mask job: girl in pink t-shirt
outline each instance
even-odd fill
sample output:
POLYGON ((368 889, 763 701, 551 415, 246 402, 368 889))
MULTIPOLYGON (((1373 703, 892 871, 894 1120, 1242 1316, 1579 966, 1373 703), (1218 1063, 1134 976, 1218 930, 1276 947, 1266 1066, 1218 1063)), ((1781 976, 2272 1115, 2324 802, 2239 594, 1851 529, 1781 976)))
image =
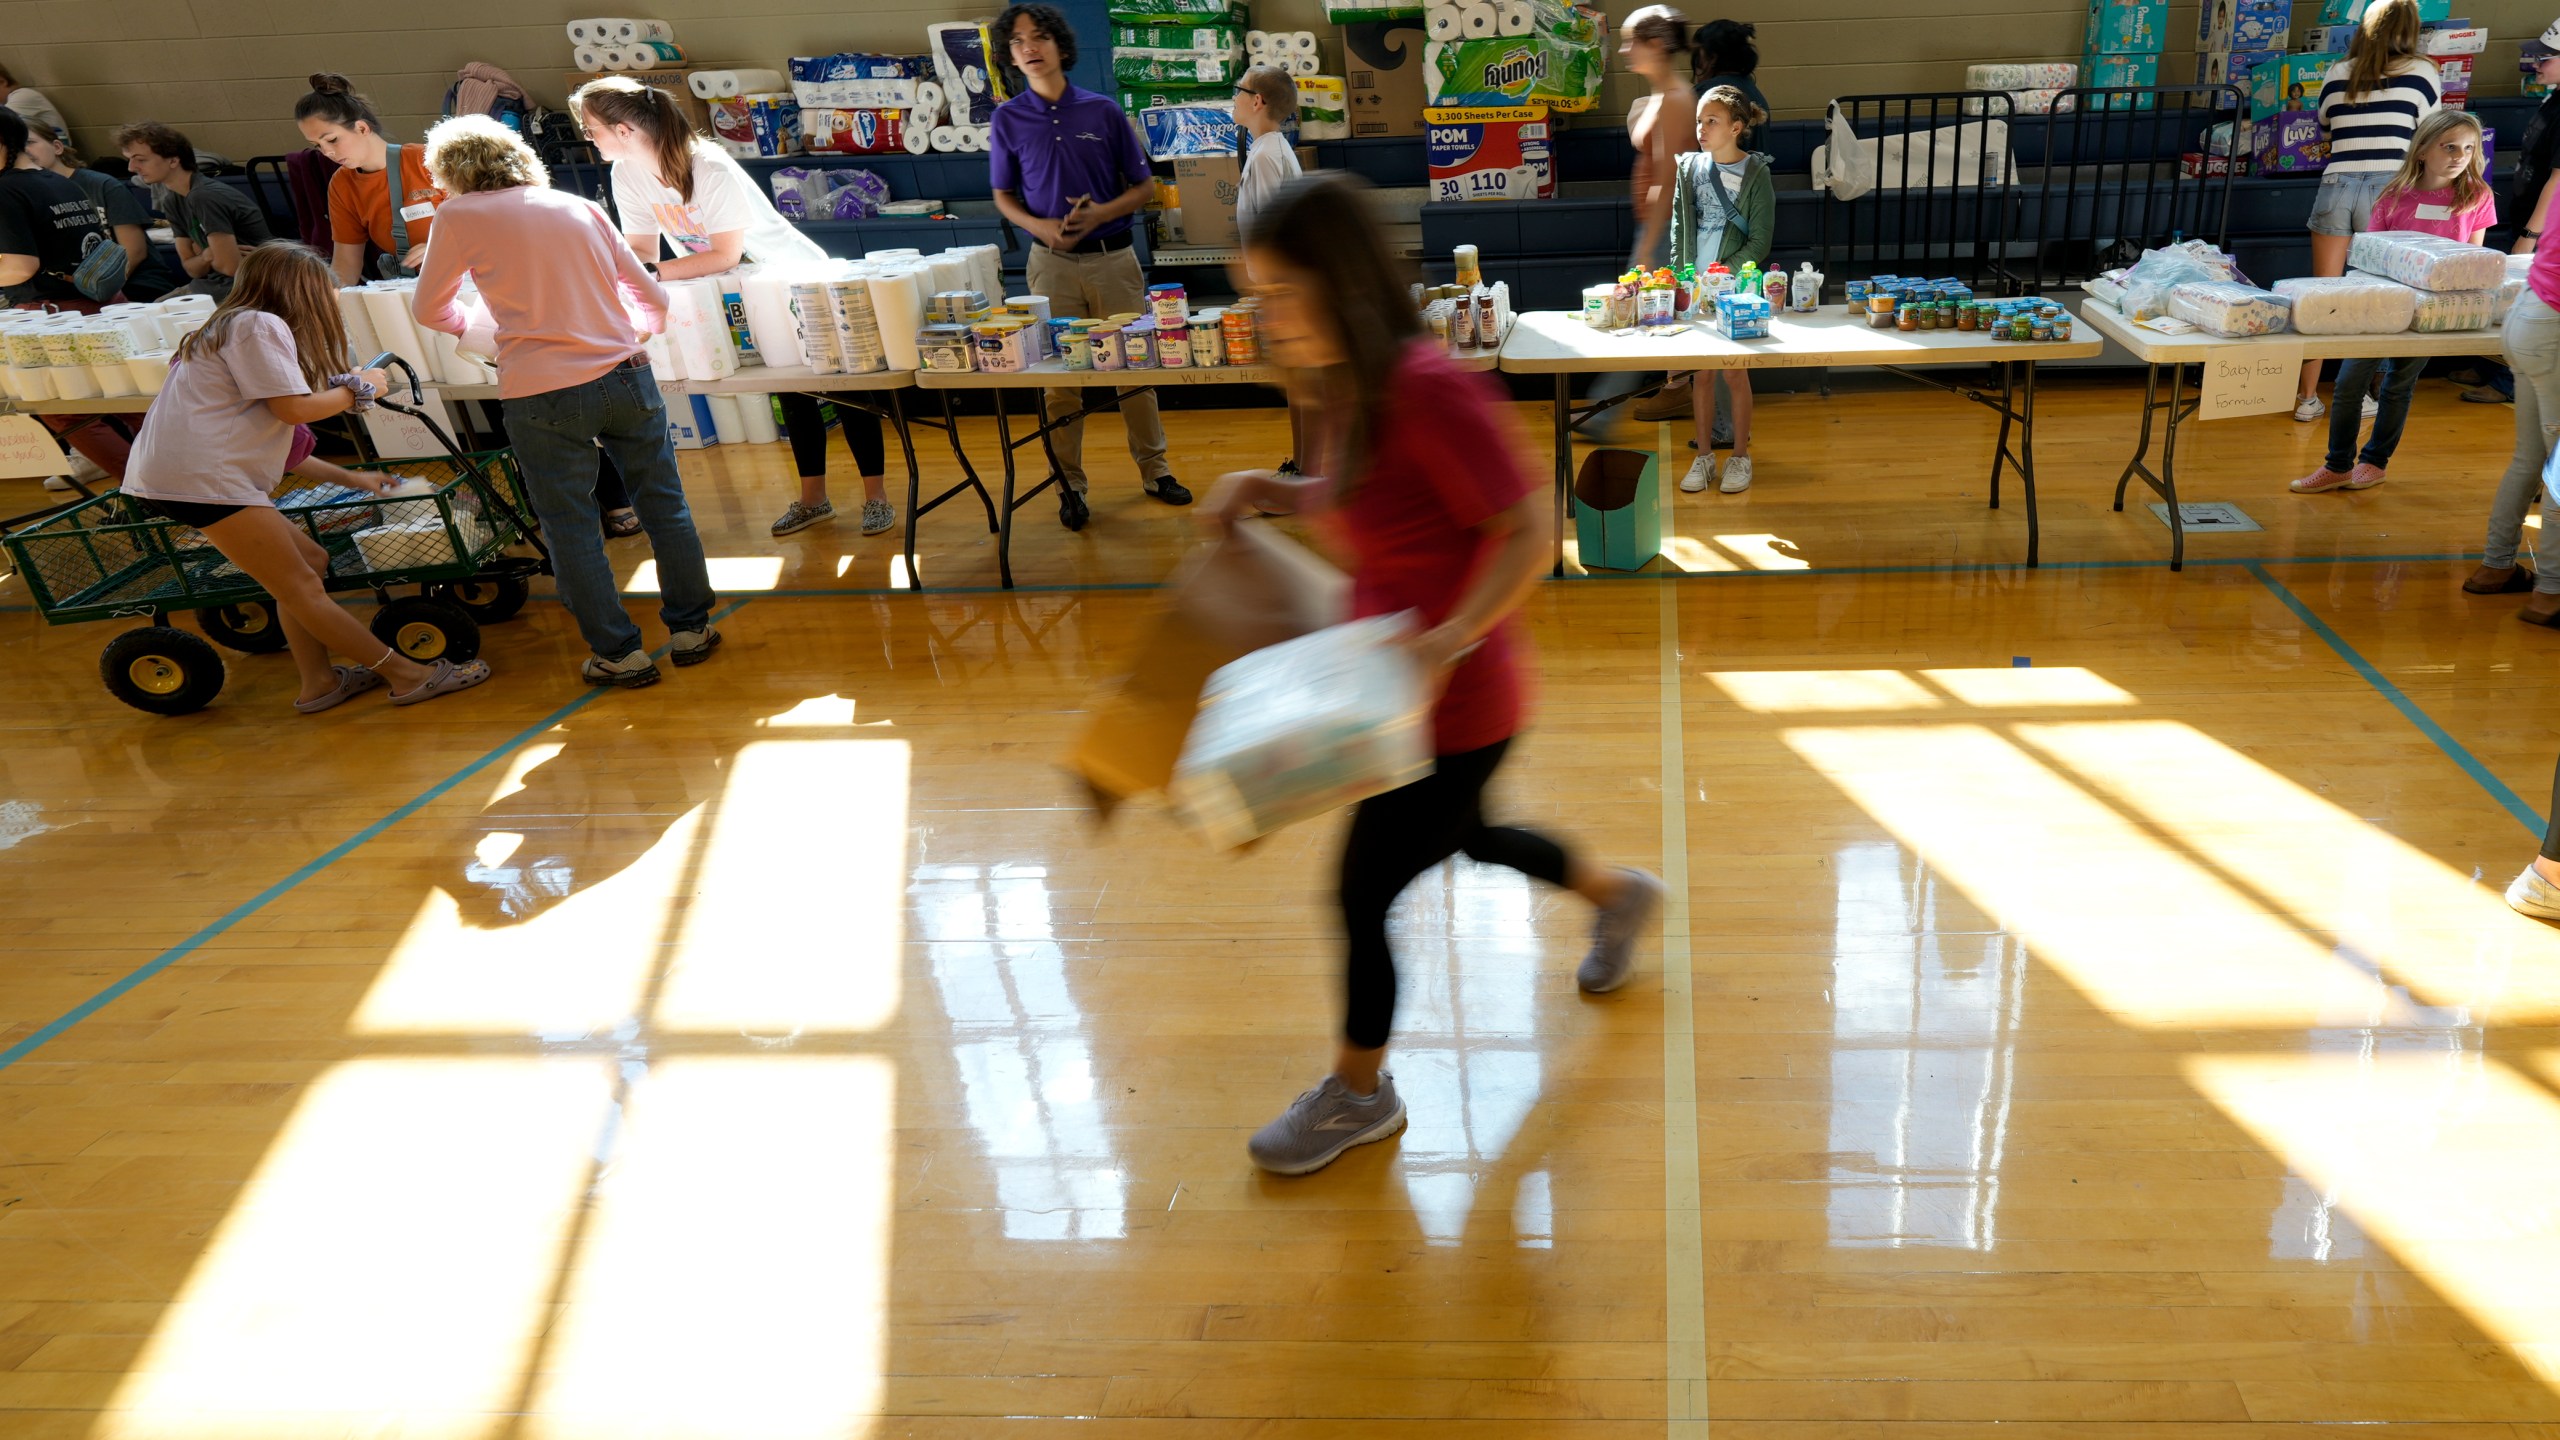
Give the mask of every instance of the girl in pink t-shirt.
MULTIPOLYGON (((2401 167, 2375 199, 2370 231, 2418 231, 2477 245, 2496 221, 2495 198, 2483 174, 2483 131, 2478 118, 2462 110, 2437 110, 2420 123, 2401 167)), ((2322 467, 2289 486, 2296 493, 2358 490, 2381 484, 2404 427, 2425 358, 2342 360, 2330 417, 2329 445, 2322 467), (2349 398, 2365 396, 2379 374, 2380 394, 2372 431, 2359 455, 2356 447, 2362 405, 2349 398)))

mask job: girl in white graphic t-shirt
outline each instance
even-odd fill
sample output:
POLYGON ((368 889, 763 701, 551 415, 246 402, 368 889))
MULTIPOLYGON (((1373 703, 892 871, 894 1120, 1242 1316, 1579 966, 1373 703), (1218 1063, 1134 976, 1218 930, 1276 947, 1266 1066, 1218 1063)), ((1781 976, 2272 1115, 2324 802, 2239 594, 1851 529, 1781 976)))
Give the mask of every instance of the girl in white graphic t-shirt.
MULTIPOLYGON (((625 238, 664 280, 683 280, 721 274, 743 262, 823 261, 826 252, 784 219, 735 159, 694 133, 671 97, 624 76, 589 81, 570 100, 597 152, 611 163, 615 205, 625 238)), ((798 470, 801 493, 771 526, 774 536, 787 535, 835 516, 826 491, 825 425, 815 396, 787 392, 778 397, 798 470)), ((897 516, 886 495, 884 443, 878 418, 842 403, 836 409, 865 490, 861 533, 873 536, 893 528, 897 516)))

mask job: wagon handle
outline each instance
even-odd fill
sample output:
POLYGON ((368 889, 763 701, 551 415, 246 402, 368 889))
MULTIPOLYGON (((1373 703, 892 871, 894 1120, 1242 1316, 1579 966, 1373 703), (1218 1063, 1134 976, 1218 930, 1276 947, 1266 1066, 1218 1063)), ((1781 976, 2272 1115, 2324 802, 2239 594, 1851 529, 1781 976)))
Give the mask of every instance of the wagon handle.
POLYGON ((420 381, 415 370, 406 360, 391 352, 385 351, 369 362, 365 368, 389 370, 394 369, 408 377, 410 393, 409 405, 423 406, 423 396, 420 381))

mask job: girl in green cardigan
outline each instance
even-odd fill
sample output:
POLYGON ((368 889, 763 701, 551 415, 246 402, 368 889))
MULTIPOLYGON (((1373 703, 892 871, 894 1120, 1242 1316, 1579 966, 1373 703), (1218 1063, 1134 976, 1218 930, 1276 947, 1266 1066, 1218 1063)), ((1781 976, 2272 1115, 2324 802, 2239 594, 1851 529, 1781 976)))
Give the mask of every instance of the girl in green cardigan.
MULTIPOLYGON (((1736 87, 1723 84, 1709 89, 1698 102, 1696 116, 1699 151, 1678 155, 1671 214, 1672 267, 1694 266, 1701 274, 1712 261, 1738 273, 1746 261, 1767 267, 1777 214, 1769 158, 1742 148, 1742 136, 1767 120, 1767 112, 1736 87)), ((1717 476, 1709 435, 1714 409, 1714 376, 1724 375, 1730 402, 1734 446, 1718 489, 1727 494, 1748 490, 1752 479, 1751 441, 1752 397, 1748 370, 1698 370, 1692 378, 1692 415, 1698 456, 1679 485, 1684 492, 1702 492, 1717 476)))

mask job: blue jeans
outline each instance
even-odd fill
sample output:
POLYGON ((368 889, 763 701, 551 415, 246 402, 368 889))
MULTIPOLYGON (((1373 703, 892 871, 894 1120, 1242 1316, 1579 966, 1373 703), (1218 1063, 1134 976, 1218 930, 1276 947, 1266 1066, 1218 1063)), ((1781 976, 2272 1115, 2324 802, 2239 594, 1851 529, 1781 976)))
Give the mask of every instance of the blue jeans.
POLYGON ((592 382, 506 401, 509 434, 551 553, 559 593, 595 654, 613 660, 641 647, 641 632, 623 607, 604 547, 596 493, 599 443, 621 471, 656 558, 662 600, 660 616, 671 633, 705 629, 715 604, 703 548, 690 516, 654 374, 644 364, 637 368, 618 367, 592 382))
POLYGON ((2378 468, 2387 468, 2402 434, 2417 383, 2427 363, 2423 358, 2396 359, 2348 359, 2340 362, 2330 416, 2327 468, 2344 473, 2359 459, 2378 468), (2361 403, 2377 370, 2383 375, 2378 409, 2371 434, 2359 456, 2355 447, 2362 418, 2361 403))

